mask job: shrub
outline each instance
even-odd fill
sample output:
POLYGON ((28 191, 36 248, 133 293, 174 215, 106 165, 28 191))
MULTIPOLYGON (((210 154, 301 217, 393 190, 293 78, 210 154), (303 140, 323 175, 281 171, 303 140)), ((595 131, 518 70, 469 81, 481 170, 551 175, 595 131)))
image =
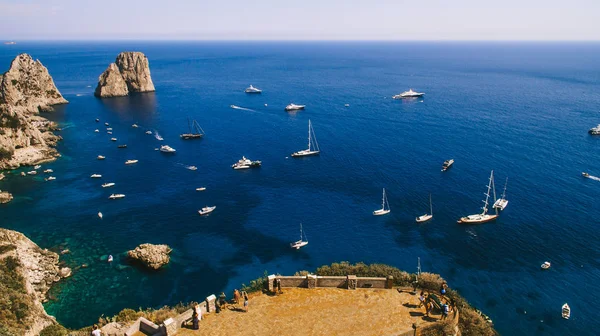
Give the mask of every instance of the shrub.
POLYGON ((494 336, 499 334, 493 329, 493 325, 485 320, 478 312, 471 308, 464 308, 459 311, 459 328, 463 336, 494 336))
POLYGON ((7 159, 13 158, 12 157, 14 153, 14 150, 13 150, 6 148, 0 148, 0 160, 7 159))
POLYGON ((394 277, 394 284, 398 286, 405 286, 410 284, 414 276, 404 271, 399 270, 398 268, 383 264, 373 264, 367 265, 361 262, 353 265, 348 262, 341 262, 339 263, 334 263, 317 268, 316 275, 327 276, 339 276, 354 275, 362 277, 386 277, 390 275, 394 277))
POLYGON ((251 280, 249 285, 247 286, 244 284, 241 285, 243 291, 245 291, 248 293, 263 291, 266 287, 267 282, 268 278, 268 273, 265 269, 263 277, 253 280, 251 280))
POLYGON ((445 281, 440 275, 426 272, 422 272, 419 277, 419 287, 432 291, 439 291, 441 287, 441 286, 445 281))
POLYGON ((5 245, 0 245, 0 255, 1 255, 9 251, 15 250, 16 248, 16 246, 12 244, 7 244, 5 245))
POLYGON ((12 79, 11 82, 13 86, 17 85, 18 81, 16 79, 12 79))
POLYGON ((41 331, 39 335, 42 336, 64 336, 68 335, 68 330, 62 326, 58 324, 54 324, 45 328, 41 331))
POLYGON ((454 335, 455 333, 454 327, 451 320, 445 320, 429 324, 422 328, 419 335, 424 336, 437 336, 450 335, 454 335))

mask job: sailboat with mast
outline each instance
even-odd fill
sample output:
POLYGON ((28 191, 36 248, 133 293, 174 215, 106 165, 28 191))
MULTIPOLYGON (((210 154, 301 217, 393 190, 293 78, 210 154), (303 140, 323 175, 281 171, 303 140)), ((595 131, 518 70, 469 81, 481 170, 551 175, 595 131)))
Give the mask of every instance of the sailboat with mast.
POLYGON ((189 117, 188 120, 188 133, 181 134, 180 137, 185 140, 192 139, 196 139, 200 138, 204 136, 204 132, 195 119, 191 123, 189 117))
POLYGON ((382 204, 382 208, 377 210, 373 211, 373 215, 377 216, 384 215, 385 215, 391 212, 386 193, 385 188, 383 188, 382 204))
POLYGON ((291 154, 292 157, 301 157, 308 156, 319 155, 320 151, 312 125, 310 120, 309 119, 308 126, 308 149, 302 150, 291 154))
POLYGON ((430 212, 429 214, 425 214, 416 218, 416 222, 419 223, 425 222, 429 220, 433 217, 432 204, 431 194, 429 195, 430 205, 430 212))
POLYGON ((494 186, 494 202, 496 202, 495 188, 494 184, 493 169, 490 176, 488 186, 486 194, 485 192, 486 197, 484 201, 484 205, 482 208, 482 213, 478 214, 471 215, 464 217, 460 218, 458 221, 459 224, 478 224, 487 222, 495 220, 498 216, 498 211, 496 208, 496 214, 488 214, 488 209, 490 193, 494 186))
POLYGON ((299 249, 304 246, 308 244, 308 239, 307 239, 302 227, 302 223, 300 223, 300 240, 290 244, 291 247, 297 249, 299 249))
POLYGON ((508 200, 506 198, 506 189, 508 180, 508 176, 506 179, 506 180, 502 196, 500 199, 496 200, 494 204, 493 203, 493 208, 501 210, 501 211, 505 209, 508 204, 508 200))

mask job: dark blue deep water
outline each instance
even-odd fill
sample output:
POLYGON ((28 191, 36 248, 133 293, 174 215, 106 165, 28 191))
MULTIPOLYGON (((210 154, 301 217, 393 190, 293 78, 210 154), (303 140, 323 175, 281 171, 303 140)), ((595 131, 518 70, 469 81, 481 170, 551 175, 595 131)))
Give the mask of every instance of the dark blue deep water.
POLYGON ((54 169, 57 181, 44 182, 42 177, 9 177, 0 183, 0 188, 15 193, 15 201, 0 208, 0 225, 25 233, 43 247, 72 250, 62 258, 69 267, 89 264, 51 291, 56 298, 45 307, 69 328, 92 324, 101 313, 111 315, 126 307, 153 307, 204 298, 211 293, 231 290, 265 272, 287 274, 341 260, 387 263, 413 272, 420 256, 423 270, 441 274, 472 303, 492 317, 499 332, 509 335, 560 335, 593 333, 600 292, 596 289, 600 279, 598 182, 580 177, 583 170, 600 176, 600 139, 589 136, 586 131, 600 122, 600 44, 488 43, 198 43, 101 42, 95 43, 26 43, 0 47, 0 67, 7 69, 13 57, 23 51, 44 62, 69 104, 49 117, 62 125, 61 159, 42 167, 54 169), (99 74, 124 50, 141 50, 149 57, 156 93, 101 100, 92 96, 99 74), (458 217, 477 212, 492 168, 500 190, 507 176, 509 205, 496 222, 477 226, 456 225, 458 217), (160 272, 152 273, 129 267, 122 261, 122 253, 145 242, 170 244, 174 249, 172 263, 160 272), (306 147, 307 120, 311 119, 323 153, 319 158, 291 159, 288 154, 306 147), (200 141, 180 141, 178 134, 187 129, 187 116, 197 119, 207 135, 200 141), (229 166, 243 156, 264 161, 260 170, 234 171, 229 166), (157 130, 178 153, 169 156, 155 151, 161 142, 143 133, 147 129, 157 130), (381 187, 387 187, 392 214, 379 218, 370 213, 380 206, 381 187), (303 222, 310 244, 299 251, 289 249, 289 242, 297 239, 299 222, 303 222), (424 100, 396 101, 390 97, 409 88, 426 92, 424 100), (434 220, 418 226, 413 219, 427 210, 428 194, 433 193, 434 220), (102 123, 109 122, 120 143, 127 143, 128 149, 117 149, 102 123), (290 101, 308 105, 305 110, 291 115, 282 110, 290 101), (202 219, 196 211, 204 205, 217 205, 216 212, 202 219), (572 309, 571 321, 560 318, 561 305, 567 301, 572 309), (263 95, 247 95, 242 92, 250 83, 263 89, 263 95), (455 158, 455 166, 446 173, 439 172, 443 160, 455 158), (106 197, 112 192, 126 193, 126 199, 111 201, 106 197), (542 273, 538 266, 548 259, 554 266, 542 273), (112 190, 99 187, 108 180, 118 183, 112 190), (126 159, 139 159, 138 165, 124 166, 126 159), (102 261, 109 254, 117 256, 112 264, 102 261), (89 179, 93 172, 103 174, 103 180, 89 179), (198 165, 198 171, 185 170, 186 165, 198 165), (95 160, 99 153, 108 157, 105 161, 95 160), (232 103, 250 110, 231 109, 232 103), (206 185, 205 193, 194 189, 206 185))

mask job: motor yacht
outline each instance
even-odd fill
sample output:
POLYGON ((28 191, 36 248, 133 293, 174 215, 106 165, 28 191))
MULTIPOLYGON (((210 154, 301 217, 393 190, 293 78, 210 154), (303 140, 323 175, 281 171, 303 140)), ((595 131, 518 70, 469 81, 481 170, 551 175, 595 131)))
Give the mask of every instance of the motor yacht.
POLYGON ((201 215, 206 215, 212 212, 216 209, 216 206, 210 206, 212 207, 207 206, 205 207, 204 207, 200 210, 198 210, 198 213, 201 215))
POLYGON ((292 111, 303 110, 305 107, 305 105, 299 105, 292 103, 288 105, 285 108, 286 111, 292 111))
POLYGON ((588 132, 589 134, 594 135, 600 135, 600 123, 598 126, 591 128, 588 132))
POLYGON ((94 178, 100 178, 103 176, 100 174, 93 174, 89 177, 94 178))
POLYGON ((263 91, 251 85, 249 87, 245 89, 245 93, 248 93, 259 94, 263 91))
POLYGON ((444 161, 441 171, 443 172, 447 170, 453 165, 454 161, 454 159, 452 159, 444 161))
POLYGON ((118 199, 123 198, 126 196, 123 194, 111 194, 109 197, 109 199, 118 199))
POLYGON ((127 165, 138 163, 138 160, 128 160, 124 163, 127 165))
POLYGON ((105 158, 105 156, 99 155, 97 157, 98 160, 104 160, 105 158))
POLYGON ((408 90, 392 97, 393 99, 397 99, 414 98, 421 97, 426 93, 416 92, 411 89, 408 90))
POLYGON ((159 150, 162 152, 167 153, 175 153, 176 151, 175 149, 167 145, 162 145, 159 150))
POLYGON ((115 185, 115 183, 111 182, 107 183, 102 184, 103 189, 104 188, 111 187, 115 185))
POLYGON ((240 160, 232 165, 232 168, 237 170, 240 169, 246 169, 254 167, 260 167, 262 162, 258 160, 254 161, 252 161, 243 156, 240 160))

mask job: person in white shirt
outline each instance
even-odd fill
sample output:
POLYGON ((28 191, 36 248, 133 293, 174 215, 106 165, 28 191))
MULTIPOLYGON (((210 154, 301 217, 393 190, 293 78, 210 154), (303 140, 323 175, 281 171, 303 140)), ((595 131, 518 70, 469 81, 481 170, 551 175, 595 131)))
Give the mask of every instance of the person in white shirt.
POLYGON ((101 331, 95 323, 93 326, 93 331, 91 332, 91 336, 102 336, 101 331))

